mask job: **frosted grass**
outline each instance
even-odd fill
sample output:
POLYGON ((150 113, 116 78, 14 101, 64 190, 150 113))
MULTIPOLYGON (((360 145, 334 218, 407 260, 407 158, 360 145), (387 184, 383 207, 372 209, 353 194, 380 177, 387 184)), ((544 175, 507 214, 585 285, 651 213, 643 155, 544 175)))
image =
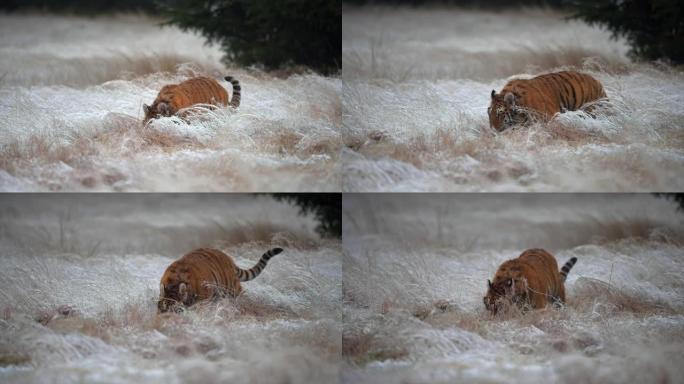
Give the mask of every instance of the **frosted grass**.
POLYGON ((684 239, 681 214, 673 203, 647 195, 557 195, 543 196, 419 195, 351 195, 345 198, 343 304, 344 312, 342 381, 352 383, 430 383, 587 382, 627 383, 637 381, 646 383, 679 382, 684 361, 678 352, 684 345, 684 293, 680 282, 684 267, 681 258, 684 239), (494 318, 485 311, 482 301, 488 280, 504 260, 517 257, 524 248, 545 247, 562 263, 572 257, 579 258, 566 283, 567 307, 523 314, 513 311, 494 318))
POLYGON ((57 16, 1 15, 0 62, 0 190, 169 191, 340 191, 340 181, 337 164, 341 142, 341 79, 305 73, 271 75, 254 68, 226 68, 220 63, 221 52, 215 47, 205 46, 201 37, 169 27, 159 28, 158 20, 135 16, 102 17, 93 19, 57 16), (177 83, 197 75, 216 77, 230 91, 230 84, 221 79, 228 74, 236 77, 242 84, 242 105, 236 112, 225 109, 195 115, 187 121, 172 117, 160 119, 146 128, 142 127, 142 103, 150 104, 164 85, 177 83))
POLYGON ((261 383, 294 382, 314 383, 335 381, 338 374, 341 334, 341 248, 338 241, 320 240, 313 230, 315 224, 311 218, 299 216, 297 208, 263 197, 210 195, 190 196, 147 195, 141 196, 12 196, 0 202, 2 241, 0 277, 0 381, 8 383, 87 382, 118 383, 136 381, 155 383, 214 382, 261 383), (199 304, 183 314, 156 315, 156 302, 160 275, 173 260, 201 245, 217 247, 232 255, 239 266, 252 266, 266 249, 279 245, 286 250, 271 261, 259 278, 243 285, 245 292, 239 298, 199 304))
POLYGON ((493 13, 473 10, 365 7, 346 9, 343 21, 343 91, 344 119, 343 184, 346 191, 675 191, 683 187, 677 171, 684 166, 682 131, 683 124, 684 80, 680 72, 664 65, 653 66, 630 63, 626 56, 627 47, 623 40, 612 41, 608 32, 576 21, 564 21, 565 15, 550 11, 531 9, 493 13), (528 78, 541 73, 568 69, 581 70, 597 78, 604 86, 609 99, 595 120, 580 111, 560 115, 548 125, 539 125, 498 134, 490 129, 487 114, 491 89, 499 90, 512 78, 528 78))

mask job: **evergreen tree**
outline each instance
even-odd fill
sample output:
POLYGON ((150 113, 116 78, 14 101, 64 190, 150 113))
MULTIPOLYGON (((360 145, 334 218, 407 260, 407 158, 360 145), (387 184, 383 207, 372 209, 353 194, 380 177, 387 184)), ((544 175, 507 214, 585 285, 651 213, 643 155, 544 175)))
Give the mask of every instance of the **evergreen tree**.
POLYGON ((261 64, 268 69, 275 69, 290 65, 304 65, 325 74, 336 73, 341 67, 341 0, 178 0, 161 2, 160 7, 163 14, 170 18, 168 24, 176 25, 185 30, 197 30, 212 43, 218 43, 223 48, 225 61, 245 65, 261 64))
POLYGON ((596 24, 605 26, 612 32, 614 37, 625 36, 631 47, 631 54, 633 58, 650 60, 665 59, 677 64, 684 64, 684 7, 681 0, 574 0, 569 3, 577 10, 573 17, 583 20, 590 24, 596 24))
POLYGON ((300 214, 305 214, 312 213, 319 223, 316 229, 319 234, 324 237, 334 237, 341 238, 342 234, 342 201, 341 194, 329 193, 277 193, 273 195, 276 200, 283 200, 291 202, 300 207, 300 214))

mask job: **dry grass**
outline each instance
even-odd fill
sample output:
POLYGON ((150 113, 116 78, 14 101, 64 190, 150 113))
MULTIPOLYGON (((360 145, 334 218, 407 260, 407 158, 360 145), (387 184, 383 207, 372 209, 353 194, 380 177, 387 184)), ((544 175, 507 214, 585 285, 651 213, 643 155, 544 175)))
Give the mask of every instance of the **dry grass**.
POLYGON ((78 223, 78 219, 74 218, 70 211, 63 211, 56 214, 57 225, 49 226, 50 224, 33 226, 29 228, 14 228, 10 225, 3 227, 5 233, 4 238, 6 242, 15 241, 23 248, 27 250, 31 250, 54 253, 71 254, 89 258, 95 256, 100 250, 102 243, 102 239, 97 239, 87 238, 81 234, 82 228, 78 223))
POLYGON ((375 131, 368 134, 368 138, 352 135, 345 137, 345 145, 361 154, 375 158, 380 157, 388 157, 408 163, 420 168, 432 163, 438 158, 447 157, 469 156, 479 160, 486 160, 491 157, 493 153, 504 150, 511 142, 522 141, 529 145, 542 148, 556 145, 576 147, 589 144, 607 144, 620 142, 599 133, 584 130, 580 127, 567 125, 557 120, 553 120, 547 124, 538 125, 528 129, 519 129, 501 134, 497 134, 487 126, 481 125, 475 125, 468 129, 460 127, 437 128, 433 133, 423 133, 405 139, 395 140, 392 135, 386 132, 375 131))
POLYGON ((448 190, 543 191, 557 190, 600 191, 670 190, 677 179, 668 169, 677 168, 679 160, 671 151, 678 148, 681 117, 672 103, 676 99, 679 76, 670 67, 632 63, 623 55, 627 48, 623 40, 611 41, 606 32, 576 21, 566 22, 562 14, 529 9, 501 12, 478 11, 454 7, 422 8, 354 7, 345 20, 343 72, 346 113, 344 145, 350 149, 351 167, 359 179, 346 189, 372 191, 392 189, 418 191, 448 190), (561 114, 549 122, 497 133, 489 128, 486 113, 490 89, 499 89, 514 76, 531 76, 559 70, 578 70, 592 74, 603 83, 609 97, 609 102, 599 106, 596 120, 581 112, 561 114), (616 183, 603 182, 616 178, 616 183))
POLYGON ((587 217, 585 221, 592 226, 591 230, 587 230, 586 236, 592 238, 587 238, 586 242, 594 242, 600 244, 604 244, 630 238, 638 240, 644 240, 649 238, 651 233, 656 229, 660 227, 659 223, 647 218, 634 218, 627 220, 617 218, 611 219, 601 219, 594 217, 587 217))
POLYGON ((33 136, 26 142, 14 142, 5 144, 0 150, 0 168, 12 173, 33 163, 38 162, 65 163, 63 164, 72 165, 86 157, 95 155, 97 152, 91 140, 85 137, 73 138, 69 146, 65 146, 48 137, 33 136))
POLYGON ((406 52, 408 56, 399 58, 396 53, 406 47, 393 47, 385 42, 373 40, 371 44, 371 51, 368 57, 353 51, 343 52, 343 76, 349 79, 368 79, 388 81, 399 83, 420 79, 440 80, 466 78, 481 81, 490 81, 494 79, 505 78, 522 73, 537 73, 560 69, 593 71, 598 70, 610 74, 626 74, 632 71, 629 61, 620 56, 581 47, 539 46, 511 46, 509 50, 493 52, 474 52, 461 50, 457 48, 432 49, 425 52, 406 52))
MULTIPOLYGON (((104 120, 102 128, 91 134, 71 134, 67 140, 58 140, 50 136, 32 136, 25 142, 16 141, 4 145, 0 150, 0 168, 11 174, 17 175, 38 165, 64 164, 78 170, 75 181, 85 188, 94 188, 100 185, 112 187, 128 177, 116 169, 98 168, 98 158, 109 151, 124 157, 131 157, 141 152, 162 151, 169 153, 190 149, 199 150, 209 148, 215 148, 217 144, 206 145, 194 137, 187 137, 142 126, 141 121, 126 115, 110 114, 104 120)), ((52 190, 70 189, 64 184, 51 183, 47 186, 52 190)))
POLYGON ((399 160, 413 165, 417 167, 422 167, 424 162, 422 157, 430 144, 449 145, 445 143, 440 143, 436 140, 432 140, 433 135, 427 137, 422 135, 414 138, 408 143, 397 142, 386 132, 375 131, 368 134, 368 139, 356 136, 350 136, 345 138, 346 146, 367 156, 378 157, 388 157, 399 160))
POLYGON ((102 129, 94 135, 93 141, 98 144, 103 148, 119 148, 123 149, 125 153, 133 153, 153 149, 160 149, 166 152, 181 150, 190 148, 197 149, 207 148, 207 145, 201 143, 195 137, 183 137, 169 132, 165 132, 158 129, 154 129, 149 125, 143 126, 142 121, 126 115, 110 113, 106 117, 102 129))
MULTIPOLYGON (((32 136, 25 142, 12 142, 4 145, 0 151, 0 168, 4 169, 11 173, 14 173, 31 166, 31 164, 40 164, 63 163, 70 166, 76 167, 89 158, 96 156, 106 147, 117 148, 126 148, 131 151, 137 151, 142 149, 143 145, 157 145, 162 146, 169 141, 151 134, 141 136, 142 130, 138 121, 127 116, 113 115, 104 125, 102 130, 91 136, 72 134, 66 143, 49 136, 32 136), (132 140, 131 134, 137 134, 139 140, 132 140)), ((88 186, 89 182, 84 180, 84 185, 88 186)))
POLYGON ((4 367, 16 365, 23 365, 30 364, 32 358, 28 355, 22 354, 9 353, 0 354, 0 367, 4 367))
POLYGON ((568 305, 581 312, 591 313, 594 312, 606 317, 610 317, 625 313, 644 316, 661 315, 671 315, 678 312, 667 303, 651 299, 635 292, 628 292, 617 288, 603 281, 597 279, 582 277, 575 283, 573 293, 569 300, 568 305))
POLYGON ((599 70, 612 74, 625 74, 630 72, 629 62, 623 58, 615 55, 606 55, 606 53, 579 47, 539 46, 537 47, 525 47, 506 53, 502 56, 501 52, 480 52, 469 54, 468 59, 473 61, 472 65, 477 71, 466 77, 479 80, 489 80, 499 78, 505 78, 522 73, 535 73, 551 71, 560 68, 571 70, 599 70))
MULTIPOLYGON (((446 158, 459 158, 467 156, 481 162, 488 182, 498 182, 505 178, 519 179, 533 172, 526 165, 520 162, 512 161, 502 165, 498 163, 493 154, 503 150, 510 138, 504 137, 498 137, 485 127, 479 126, 480 136, 476 138, 461 134, 455 129, 438 129, 433 133, 414 136, 405 141, 395 141, 390 135, 383 135, 380 140, 368 140, 360 144, 361 140, 350 138, 348 146, 353 147, 358 152, 369 158, 390 158, 410 164, 419 169, 432 170, 439 170, 438 160, 446 158)), ((468 178, 460 176, 450 178, 454 183, 465 184, 469 182, 468 178)), ((561 140, 558 136, 555 140, 561 140)))
POLYGON ((108 309, 93 317, 85 317, 76 310, 66 315, 61 315, 55 310, 43 324, 55 332, 62 334, 67 334, 75 332, 101 339, 108 343, 115 343, 123 339, 123 334, 133 331, 142 332, 147 332, 155 330, 172 335, 183 335, 194 322, 209 322, 215 325, 228 325, 237 321, 268 321, 282 319, 296 319, 301 317, 287 308, 276 306, 271 306, 242 296, 236 299, 229 298, 216 301, 208 301, 199 303, 180 314, 173 313, 157 314, 156 307, 150 303, 130 303, 120 310, 108 309))
POLYGON ((128 53, 120 52, 107 57, 69 58, 59 58, 49 54, 32 54, 23 56, 23 64, 33 68, 35 62, 51 63, 48 67, 43 66, 41 71, 24 72, 20 71, 11 71, 3 80, 6 85, 64 85, 74 87, 83 87, 100 84, 108 81, 125 79, 129 80, 152 74, 168 74, 177 71, 183 64, 192 63, 198 69, 205 73, 218 73, 224 71, 220 64, 206 61, 199 61, 195 58, 189 56, 172 53, 128 53))
POLYGON ((359 365, 364 365, 376 361, 395 360, 404 359, 409 356, 409 352, 403 348, 398 348, 394 349, 375 345, 374 340, 374 336, 370 334, 362 334, 360 335, 344 335, 342 339, 342 356, 349 362, 359 365))
POLYGON ((233 247, 248 243, 260 243, 269 244, 275 242, 289 248, 306 250, 310 250, 320 246, 320 241, 311 235, 303 231, 299 231, 271 224, 255 223, 246 223, 239 227, 227 228, 217 222, 212 222, 215 226, 216 231, 209 230, 205 231, 202 237, 209 243, 217 239, 220 244, 225 247, 233 247))

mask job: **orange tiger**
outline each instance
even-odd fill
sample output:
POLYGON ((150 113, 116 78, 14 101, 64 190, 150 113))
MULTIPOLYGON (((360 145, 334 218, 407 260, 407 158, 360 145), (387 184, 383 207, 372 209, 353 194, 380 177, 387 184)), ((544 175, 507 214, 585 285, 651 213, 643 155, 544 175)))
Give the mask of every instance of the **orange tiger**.
POLYGON ((556 113, 581 109, 584 104, 607 97, 600 82, 589 75, 571 71, 564 71, 541 75, 531 79, 517 79, 509 81, 498 95, 493 89, 491 95, 491 101, 488 111, 490 126, 498 131, 502 131, 514 125, 526 125, 534 118, 547 123, 556 113))
POLYGON ((160 298, 158 302, 158 312, 165 312, 177 304, 190 306, 201 300, 227 295, 236 298, 242 291, 240 283, 254 279, 266 266, 270 258, 282 252, 282 248, 275 248, 264 253, 258 263, 249 270, 244 270, 236 266, 231 257, 216 249, 201 248, 190 252, 172 263, 163 274, 160 284, 160 298))
POLYGON ((578 259, 574 257, 567 261, 559 273, 557 262, 553 255, 542 249, 527 249, 518 258, 506 261, 500 266, 495 275, 494 282, 488 281, 488 290, 484 300, 485 308, 495 315, 505 300, 522 308, 529 306, 535 309, 540 309, 546 307, 547 303, 561 304, 565 302, 565 296, 564 283, 569 272, 578 259))
POLYGON ((163 116, 170 116, 175 114, 181 109, 190 107, 197 104, 228 105, 234 108, 239 107, 241 98, 241 89, 239 81, 230 76, 226 76, 225 80, 231 83, 233 91, 233 95, 229 104, 229 97, 227 92, 215 79, 201 76, 184 81, 179 84, 166 85, 161 90, 151 106, 143 104, 143 108, 145 115, 143 126, 151 119, 163 116))

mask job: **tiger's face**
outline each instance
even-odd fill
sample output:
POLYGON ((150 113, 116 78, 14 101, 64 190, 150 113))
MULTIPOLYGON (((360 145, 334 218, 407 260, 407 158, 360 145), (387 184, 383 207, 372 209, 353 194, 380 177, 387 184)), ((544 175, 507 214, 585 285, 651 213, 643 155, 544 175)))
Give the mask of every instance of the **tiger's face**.
POLYGON ((173 114, 171 109, 168 103, 164 102, 158 102, 149 106, 143 103, 143 110, 145 114, 145 117, 143 121, 143 125, 146 125, 149 120, 158 118, 164 116, 168 117, 173 114))
POLYGON ((188 307, 195 303, 197 300, 197 294, 194 290, 193 284, 191 284, 188 280, 177 275, 175 276, 165 276, 160 285, 160 295, 158 303, 158 312, 163 313, 172 310, 176 312, 179 312, 183 306, 188 307))
POLYGON ((505 94, 505 96, 501 94, 496 94, 495 90, 492 90, 491 97, 491 102, 488 111, 490 126, 500 132, 513 126, 518 124, 522 124, 525 120, 524 117, 515 104, 515 96, 510 92, 505 94))
POLYGON ((493 314, 495 314, 505 305, 509 303, 519 304, 524 302, 526 295, 526 289, 522 281, 513 277, 495 277, 494 284, 488 279, 488 290, 486 295, 483 299, 485 308, 493 314))
MULTIPOLYGON (((496 314, 501 301, 506 295, 506 290, 504 284, 499 284, 495 285, 488 279, 488 291, 483 299, 486 310, 496 314)), ((508 282, 505 283, 508 284, 508 282)))

